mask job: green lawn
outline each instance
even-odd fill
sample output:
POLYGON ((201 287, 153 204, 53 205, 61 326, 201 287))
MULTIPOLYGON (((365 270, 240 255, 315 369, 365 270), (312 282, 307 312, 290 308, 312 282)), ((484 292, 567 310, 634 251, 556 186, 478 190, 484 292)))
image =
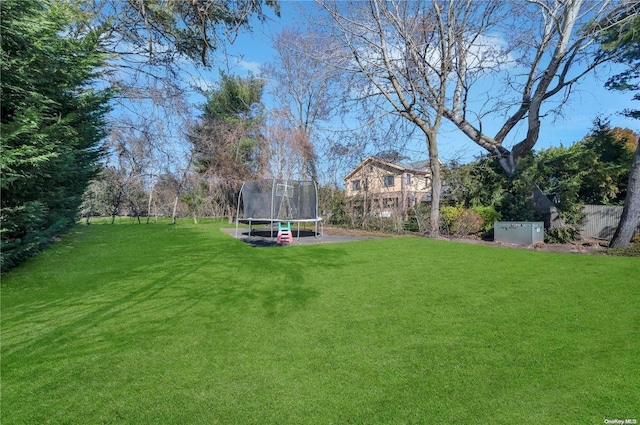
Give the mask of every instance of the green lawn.
POLYGON ((605 419, 640 419, 640 260, 632 258, 544 253, 403 237, 324 245, 253 248, 220 232, 218 222, 140 225, 126 222, 114 225, 100 224, 79 227, 39 255, 1 278, 1 424, 603 424, 605 419))

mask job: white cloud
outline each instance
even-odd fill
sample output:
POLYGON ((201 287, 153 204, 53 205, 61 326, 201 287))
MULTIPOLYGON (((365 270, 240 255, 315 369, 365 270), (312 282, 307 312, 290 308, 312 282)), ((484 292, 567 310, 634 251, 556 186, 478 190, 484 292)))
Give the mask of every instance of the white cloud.
POLYGON ((238 66, 247 71, 253 73, 258 74, 260 70, 261 63, 257 62, 241 60, 238 61, 238 66))
POLYGON ((207 79, 200 75, 196 75, 191 77, 190 85, 195 88, 201 91, 206 92, 213 90, 215 87, 215 83, 213 83, 207 79))
POLYGON ((511 54, 507 51, 507 43, 502 37, 495 35, 479 35, 473 44, 470 44, 467 59, 469 63, 469 69, 482 69, 491 68, 504 70, 511 67, 515 64, 515 60, 511 54))

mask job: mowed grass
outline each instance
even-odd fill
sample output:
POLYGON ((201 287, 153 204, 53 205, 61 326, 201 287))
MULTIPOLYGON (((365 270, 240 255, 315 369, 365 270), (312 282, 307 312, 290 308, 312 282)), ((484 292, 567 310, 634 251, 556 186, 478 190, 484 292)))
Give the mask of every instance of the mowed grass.
POLYGON ((640 418, 640 260, 633 258, 570 255, 487 247, 408 237, 389 238, 340 244, 253 248, 224 234, 218 229, 230 225, 217 222, 142 225, 127 223, 80 226, 35 258, 2 277, 1 424, 603 424, 605 419, 640 418))

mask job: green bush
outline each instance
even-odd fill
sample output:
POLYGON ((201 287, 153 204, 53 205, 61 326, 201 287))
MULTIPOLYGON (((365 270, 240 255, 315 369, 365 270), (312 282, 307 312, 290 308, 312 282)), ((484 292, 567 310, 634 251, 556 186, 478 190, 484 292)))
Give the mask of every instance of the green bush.
POLYGON ((557 243, 567 243, 577 237, 578 233, 576 229, 569 226, 553 229, 547 229, 545 232, 545 242, 550 244, 557 243))
POLYGON ((430 206, 427 204, 421 203, 408 210, 408 220, 404 224, 404 230, 418 233, 425 234, 429 231, 430 223, 430 206))
POLYGON ((492 206, 475 206, 470 209, 478 214, 479 214, 483 221, 482 226, 482 231, 486 232, 490 231, 493 227, 495 222, 500 220, 502 216, 500 212, 496 211, 496 209, 492 206))
POLYGON ((479 233, 482 228, 483 222, 483 218, 475 211, 459 206, 445 206, 440 209, 442 233, 447 235, 461 237, 479 233))
POLYGON ((329 217, 328 222, 333 225, 345 225, 351 222, 349 215, 346 208, 346 204, 342 198, 331 203, 331 208, 329 211, 329 217))
POLYGON ((404 222, 403 225, 403 230, 416 233, 417 231, 418 233, 420 229, 418 224, 416 220, 415 219, 411 220, 412 219, 409 220, 404 222))

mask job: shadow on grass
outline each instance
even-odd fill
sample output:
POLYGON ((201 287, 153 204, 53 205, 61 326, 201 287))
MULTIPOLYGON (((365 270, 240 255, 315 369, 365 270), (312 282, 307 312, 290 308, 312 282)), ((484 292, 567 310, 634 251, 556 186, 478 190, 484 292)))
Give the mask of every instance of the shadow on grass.
MULTIPOLYGON (((13 298, 11 287, 21 285, 10 276, 5 280, 3 295, 3 359, 6 366, 23 357, 41 357, 48 358, 86 356, 126 350, 134 343, 153 345, 153 341, 172 333, 173 328, 188 327, 190 320, 196 326, 214 326, 217 321, 229 319, 236 315, 239 321, 248 310, 269 320, 279 320, 301 310, 320 295, 318 288, 306 283, 307 270, 319 267, 345 267, 344 252, 337 248, 282 250, 254 250, 238 240, 227 238, 215 229, 184 227, 174 227, 169 230, 156 226, 122 225, 115 226, 97 225, 82 231, 90 233, 89 242, 74 241, 75 249, 58 259, 53 263, 45 261, 33 266, 46 269, 46 274, 53 283, 40 282, 31 297, 13 298), (107 241, 96 253, 90 241, 107 241), (66 273, 71 269, 76 271, 71 275, 66 273)), ((51 249, 68 249, 62 245, 51 249)))

